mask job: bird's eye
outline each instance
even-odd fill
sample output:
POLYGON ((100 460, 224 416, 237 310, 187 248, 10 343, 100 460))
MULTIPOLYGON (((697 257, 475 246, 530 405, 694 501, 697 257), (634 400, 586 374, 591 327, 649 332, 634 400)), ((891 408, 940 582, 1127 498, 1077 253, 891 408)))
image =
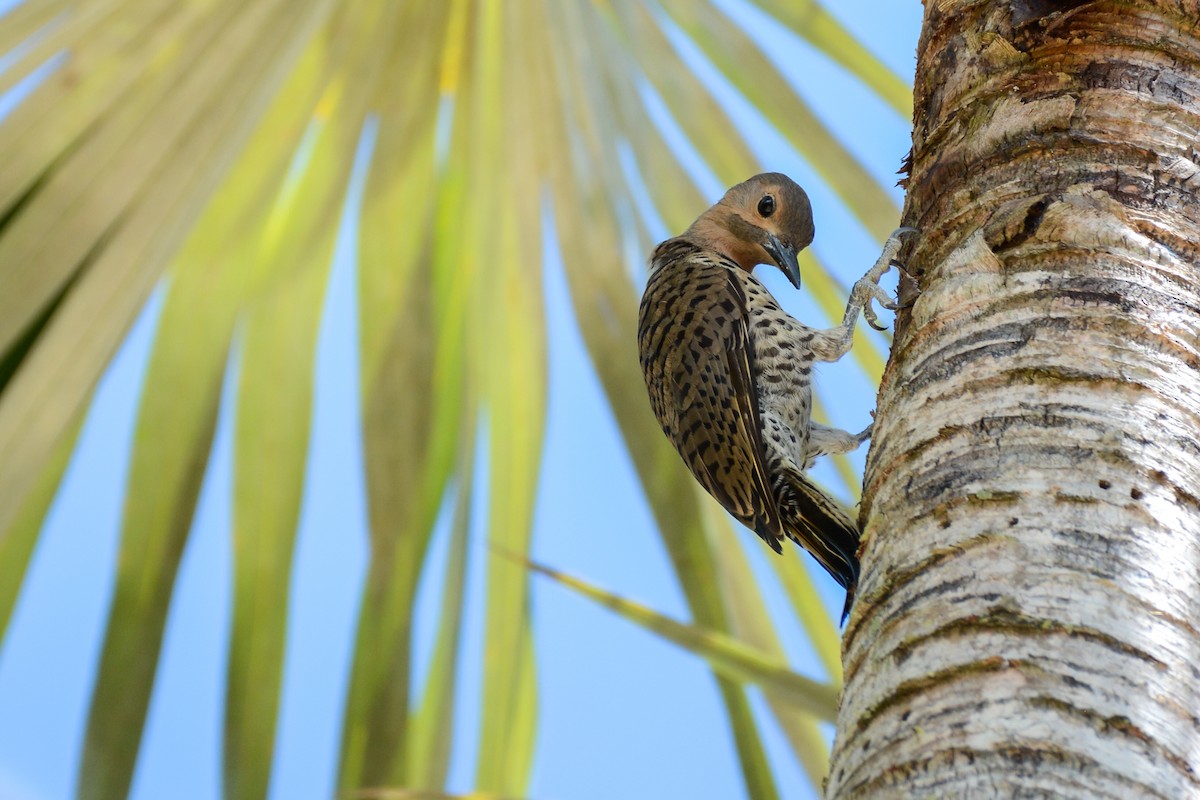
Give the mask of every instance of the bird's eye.
POLYGON ((775 210, 775 201, 772 195, 765 195, 760 200, 757 207, 758 213, 765 218, 771 216, 775 210))

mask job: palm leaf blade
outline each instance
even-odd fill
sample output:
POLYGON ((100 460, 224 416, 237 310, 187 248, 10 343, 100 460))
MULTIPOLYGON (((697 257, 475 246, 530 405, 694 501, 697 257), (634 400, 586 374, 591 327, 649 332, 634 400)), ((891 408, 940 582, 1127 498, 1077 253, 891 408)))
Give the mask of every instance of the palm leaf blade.
MULTIPOLYGON (((633 343, 641 257, 662 234, 681 231, 725 185, 761 170, 754 129, 732 111, 747 100, 800 153, 871 234, 885 235, 897 214, 893 199, 789 85, 788 66, 759 51, 754 5, 799 35, 902 114, 910 110, 905 85, 815 1, 761 0, 555 0, 380 4, 365 0, 194 0, 24 0, 0 15, 0 102, 23 95, 0 125, 0 309, 0 626, 10 613, 93 388, 145 300, 159 286, 163 304, 138 412, 113 600, 91 700, 77 791, 89 799, 124 796, 138 767, 140 741, 172 602, 219 414, 234 413, 233 584, 223 743, 224 795, 259 799, 272 790, 274 765, 291 761, 291 713, 284 715, 284 762, 276 753, 285 644, 304 619, 289 620, 291 571, 309 456, 315 346, 339 221, 356 234, 359 415, 370 549, 343 715, 338 790, 348 796, 453 796, 463 790, 464 736, 477 736, 473 782, 480 797, 521 797, 528 793, 539 729, 539 686, 528 559, 549 399, 542 247, 547 224, 556 225, 572 308, 694 622, 685 625, 563 575, 559 581, 708 659, 749 795, 775 799, 778 754, 795 759, 819 788, 828 749, 818 724, 837 700, 838 638, 798 554, 772 559, 791 604, 768 610, 737 534, 690 477, 648 413, 633 343), (823 686, 788 669, 775 625, 799 618, 832 684, 823 686), (414 632, 429 617, 425 602, 437 604, 433 649, 418 686, 414 632), (484 585, 476 586, 470 536, 486 534, 499 551, 484 555, 484 585), (475 730, 461 726, 467 677, 481 682, 475 730), (482 659, 463 668, 478 616, 482 608, 482 659), (431 540, 449 528, 445 570, 431 540), (791 750, 768 749, 781 730, 791 750)), ((807 288, 824 314, 840 322, 845 286, 810 252, 804 267, 807 288)), ((860 337, 853 352, 869 378, 882 371, 881 337, 860 337)), ((851 497, 859 490, 850 459, 832 460, 851 497)), ((814 419, 827 419, 814 395, 814 419)))
POLYGON ((584 581, 536 563, 528 562, 529 569, 546 576, 682 647, 705 657, 718 672, 736 681, 757 683, 767 691, 796 708, 830 722, 836 717, 838 694, 836 687, 824 685, 793 672, 761 651, 720 632, 697 625, 686 625, 659 614, 639 604, 598 588, 584 581))

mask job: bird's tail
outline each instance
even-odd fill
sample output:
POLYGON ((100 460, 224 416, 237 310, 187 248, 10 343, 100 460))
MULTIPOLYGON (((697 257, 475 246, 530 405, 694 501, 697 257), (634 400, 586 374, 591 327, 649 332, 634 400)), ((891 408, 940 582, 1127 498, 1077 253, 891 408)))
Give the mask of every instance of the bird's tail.
POLYGON ((841 620, 845 620, 852 602, 859 574, 858 548, 860 536, 857 525, 836 501, 798 472, 788 470, 784 473, 777 487, 777 497, 785 531, 791 539, 806 549, 848 592, 841 620))

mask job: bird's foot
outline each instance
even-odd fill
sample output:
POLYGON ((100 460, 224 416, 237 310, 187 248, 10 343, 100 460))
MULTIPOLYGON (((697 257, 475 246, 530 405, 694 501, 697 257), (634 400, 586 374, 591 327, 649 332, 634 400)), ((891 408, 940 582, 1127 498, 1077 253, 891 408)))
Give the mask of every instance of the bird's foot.
POLYGON ((873 422, 868 424, 864 430, 855 435, 855 438, 858 444, 862 444, 872 437, 873 429, 873 422))
POLYGON ((886 330, 886 326, 880 325, 872 304, 876 302, 885 309, 894 311, 899 307, 898 303, 883 289, 865 277, 857 282, 852 291, 852 302, 856 303, 862 310, 863 315, 869 325, 876 330, 886 330))
POLYGON ((905 226, 895 229, 885 243, 879 258, 863 278, 876 284, 893 264, 903 244, 903 237, 919 232, 915 228, 905 226))
POLYGON ((866 275, 855 284, 852 296, 861 303, 864 318, 873 329, 883 331, 886 327, 879 324, 877 316, 872 306, 872 301, 878 302, 881 307, 894 311, 903 306, 895 300, 885 291, 878 286, 879 279, 894 265, 907 276, 902 264, 895 259, 903 243, 903 237, 917 233, 915 228, 905 226, 895 229, 887 240, 879 258, 866 275))

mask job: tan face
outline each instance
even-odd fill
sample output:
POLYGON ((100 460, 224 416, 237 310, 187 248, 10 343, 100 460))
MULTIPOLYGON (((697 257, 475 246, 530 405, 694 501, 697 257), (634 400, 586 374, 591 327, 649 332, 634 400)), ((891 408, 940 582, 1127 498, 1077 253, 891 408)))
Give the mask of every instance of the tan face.
POLYGON ((731 188, 717 204, 704 213, 693 228, 698 228, 723 251, 749 272, 759 263, 772 263, 779 267, 794 285, 799 287, 800 277, 796 254, 810 244, 814 233, 811 206, 804 190, 786 176, 779 173, 763 173, 731 188))

